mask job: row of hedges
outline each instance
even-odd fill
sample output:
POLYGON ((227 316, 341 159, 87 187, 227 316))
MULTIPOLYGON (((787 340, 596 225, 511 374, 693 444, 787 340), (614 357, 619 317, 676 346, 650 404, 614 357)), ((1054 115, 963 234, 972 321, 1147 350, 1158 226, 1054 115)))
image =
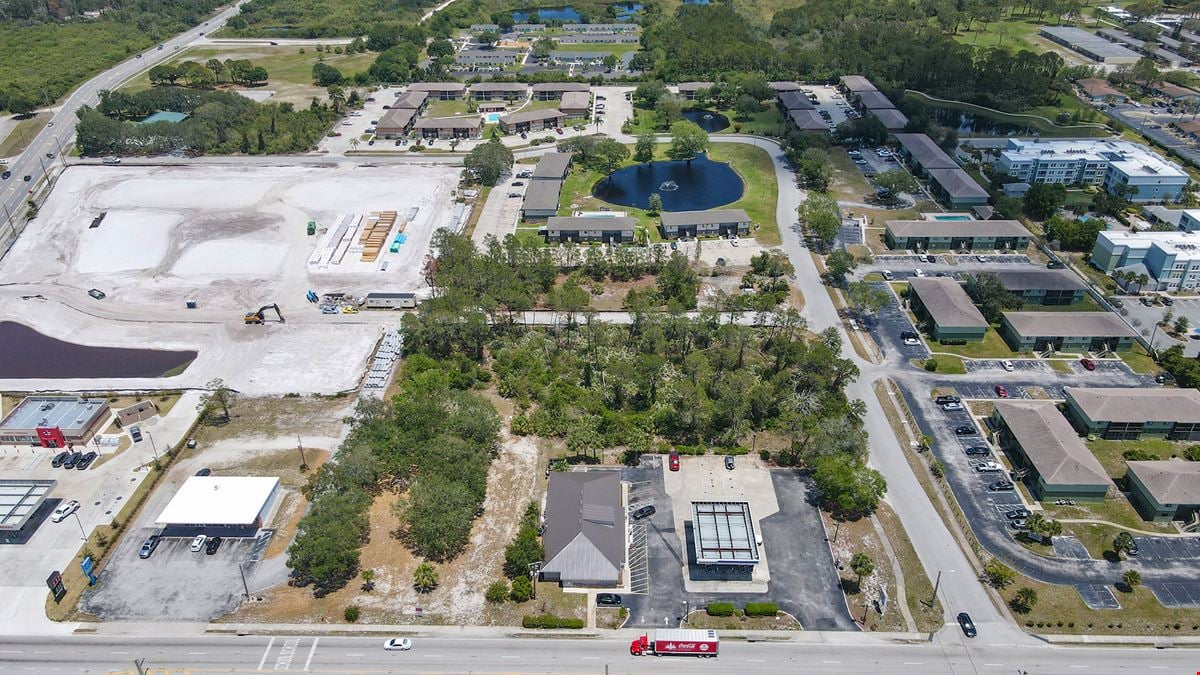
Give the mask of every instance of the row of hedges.
MULTIPOLYGON (((667 454, 675 452, 682 456, 702 456, 707 454, 709 449, 707 445, 677 445, 673 446, 666 443, 660 443, 653 448, 652 452, 658 454, 667 454)), ((713 454, 718 455, 744 455, 749 454, 750 449, 740 446, 733 447, 716 447, 712 448, 713 454)))
MULTIPOLYGON (((745 604, 742 612, 747 616, 773 617, 779 613, 778 604, 771 602, 750 602, 745 604)), ((714 602, 707 605, 706 612, 709 616, 720 617, 731 617, 738 613, 734 604, 730 602, 714 602)))
POLYGON ((550 614, 543 614, 541 615, 527 615, 522 618, 522 625, 524 628, 543 629, 556 629, 560 628, 573 629, 582 629, 585 624, 585 620, 576 618, 560 617, 550 614))

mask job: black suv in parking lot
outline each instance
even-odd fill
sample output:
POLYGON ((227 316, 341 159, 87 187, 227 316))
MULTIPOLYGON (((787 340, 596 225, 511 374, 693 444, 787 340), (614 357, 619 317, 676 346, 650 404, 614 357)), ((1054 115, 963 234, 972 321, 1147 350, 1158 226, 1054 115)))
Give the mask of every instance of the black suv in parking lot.
POLYGON ((613 593, 598 593, 596 597, 596 602, 598 606, 620 606, 622 603, 622 599, 621 595, 613 593))
POLYGON ((83 454, 78 451, 74 451, 64 460, 61 466, 66 469, 73 469, 82 458, 83 454))
POLYGON ((955 433, 960 436, 971 435, 977 435, 977 430, 974 426, 968 425, 963 425, 955 428, 955 433))
POLYGON ((69 457, 71 453, 64 451, 56 455, 52 460, 52 468, 60 468, 69 457))
POLYGON ((990 455, 990 449, 986 447, 980 446, 972 446, 966 448, 964 452, 968 455, 976 456, 985 456, 990 455))
POLYGON ((214 555, 220 547, 222 542, 222 537, 218 536, 215 536, 208 539, 205 549, 205 553, 208 555, 214 555))
POLYGON ((1011 481, 1005 480, 1000 480, 992 483, 988 486, 988 490, 996 492, 1003 491, 1010 491, 1014 490, 1014 485, 1011 481))
POLYGON ((951 395, 941 395, 936 397, 935 403, 939 405, 943 405, 947 403, 960 403, 961 401, 960 397, 951 395))
POLYGON ((89 451, 79 459, 75 467, 78 470, 85 470, 97 459, 98 455, 95 451, 89 451))
POLYGON ((655 514, 657 509, 652 505, 646 505, 635 510, 631 515, 632 519, 637 520, 643 519, 655 514))

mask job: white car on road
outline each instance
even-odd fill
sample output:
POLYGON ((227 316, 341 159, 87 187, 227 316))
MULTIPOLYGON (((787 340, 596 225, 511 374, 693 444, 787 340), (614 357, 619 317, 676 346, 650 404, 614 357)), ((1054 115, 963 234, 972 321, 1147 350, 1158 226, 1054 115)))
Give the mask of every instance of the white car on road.
POLYGON ((51 521, 56 523, 60 522, 79 509, 80 503, 76 500, 71 500, 55 508, 51 516, 51 521))
POLYGON ((412 641, 408 638, 392 638, 385 641, 383 648, 387 651, 409 651, 412 647, 412 641))

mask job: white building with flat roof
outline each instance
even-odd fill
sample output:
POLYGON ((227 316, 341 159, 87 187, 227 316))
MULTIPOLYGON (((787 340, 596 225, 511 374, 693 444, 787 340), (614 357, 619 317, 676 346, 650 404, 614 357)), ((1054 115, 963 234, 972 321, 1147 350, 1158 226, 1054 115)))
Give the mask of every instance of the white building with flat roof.
POLYGON ((1200 285, 1200 233, 1179 231, 1154 232, 1102 231, 1097 238, 1090 263, 1108 274, 1118 269, 1148 274, 1151 282, 1141 290, 1158 291, 1194 290, 1200 285))
POLYGON ((1115 194, 1123 185, 1133 189, 1129 197, 1133 202, 1176 201, 1190 178, 1180 166, 1159 156, 1143 145, 1126 141, 1090 139, 1064 139, 1031 141, 1010 139, 994 165, 995 169, 1028 183, 1051 183, 1097 185, 1115 194))
POLYGON ((209 476, 194 476, 187 479, 157 518, 156 522, 172 532, 215 534, 233 537, 253 537, 258 529, 267 525, 277 503, 281 491, 279 477, 209 476))

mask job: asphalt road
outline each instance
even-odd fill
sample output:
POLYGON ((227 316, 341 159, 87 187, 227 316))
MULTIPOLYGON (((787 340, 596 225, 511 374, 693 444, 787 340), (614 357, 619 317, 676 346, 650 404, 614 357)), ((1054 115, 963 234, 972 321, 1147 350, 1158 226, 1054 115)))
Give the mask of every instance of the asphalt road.
POLYGON ((21 155, 7 166, 13 176, 0 184, 0 223, 7 223, 9 217, 18 218, 31 191, 64 162, 63 151, 68 147, 75 135, 76 111, 84 105, 97 105, 100 90, 115 90, 124 82, 152 66, 169 58, 207 33, 218 29, 230 18, 240 12, 240 6, 245 0, 237 2, 201 24, 162 43, 162 49, 155 47, 132 57, 82 84, 59 104, 51 120, 21 155), (22 179, 28 174, 32 181, 26 182, 22 179))
POLYGON ((748 642, 724 640, 716 659, 684 657, 651 658, 629 656, 628 644, 636 633, 626 632, 614 639, 474 639, 413 636, 414 648, 408 652, 383 651, 384 637, 245 636, 141 637, 72 636, 49 644, 43 641, 17 640, 0 644, 0 671, 76 672, 133 671, 134 660, 145 659, 141 666, 159 672, 167 670, 347 672, 504 673, 697 672, 808 673, 886 672, 917 675, 951 673, 1005 674, 1081 673, 1085 675, 1194 672, 1200 651, 1179 649, 1151 651, 1096 647, 1080 648, 1037 648, 984 642, 984 633, 973 642, 962 638, 912 645, 865 638, 829 641, 748 642))

